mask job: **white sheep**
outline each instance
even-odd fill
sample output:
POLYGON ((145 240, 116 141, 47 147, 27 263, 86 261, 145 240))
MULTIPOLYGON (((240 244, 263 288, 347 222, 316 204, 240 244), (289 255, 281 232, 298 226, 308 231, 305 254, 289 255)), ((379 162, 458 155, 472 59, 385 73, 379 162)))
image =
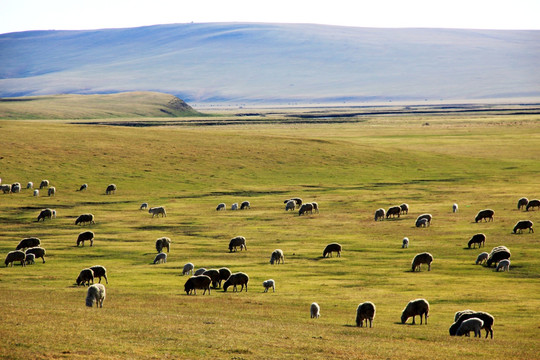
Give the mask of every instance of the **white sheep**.
POLYGON ((470 331, 474 331, 475 337, 481 337, 481 329, 484 325, 484 321, 476 317, 474 317, 463 321, 459 327, 456 333, 457 336, 464 336, 462 335, 469 336, 470 331))
POLYGON ((34 189, 33 194, 33 196, 39 196, 39 189, 34 189))
POLYGON ((509 271, 510 261, 509 259, 503 259, 497 264, 496 271, 502 270, 503 272, 505 271, 509 271))
POLYGON ((296 204, 294 200, 290 200, 286 202, 285 210, 287 211, 291 210, 294 211, 296 206, 296 204))
POLYGON ((264 289, 265 294, 271 287, 273 290, 274 293, 275 291, 275 281, 272 279, 270 279, 263 282, 263 286, 265 290, 264 289))
POLYGON ((406 237, 404 237, 402 241, 402 248, 408 248, 409 243, 409 239, 406 237))
POLYGON ((231 206, 231 210, 238 210, 238 203, 233 203, 231 206))
POLYGON ((148 205, 149 207, 148 203, 144 202, 146 203, 142 203, 139 210, 144 210, 148 209, 148 205))
POLYGON ((284 255, 282 250, 280 249, 275 249, 272 253, 271 255, 270 264, 278 263, 276 264, 284 263, 284 255))
POLYGON ((35 254, 29 253, 30 254, 25 254, 25 262, 27 265, 31 264, 35 264, 35 254))
POLYGON ((456 203, 454 203, 452 207, 453 213, 459 212, 458 211, 458 204, 456 203))
POLYGON ((320 306, 315 302, 311 304, 310 309, 311 318, 319 318, 320 316, 320 306))
POLYGON ((105 299, 106 295, 105 285, 101 284, 93 284, 88 288, 86 300, 86 306, 89 307, 93 307, 94 300, 96 303, 96 307, 103 307, 103 303, 105 299))
POLYGON ((485 252, 483 252, 479 254, 476 260, 476 265, 485 263, 487 260, 489 256, 489 253, 485 252))
POLYGON ((162 252, 160 253, 158 253, 155 258, 153 264, 162 263, 166 263, 167 261, 167 254, 162 252))
POLYGON ((158 216, 158 218, 161 213, 162 217, 166 217, 166 212, 164 207, 162 206, 158 207, 154 207, 149 209, 148 211, 151 215, 152 213, 152 219, 155 215, 156 216, 158 216))
POLYGON ((42 180, 40 184, 40 189, 45 188, 43 187, 48 187, 49 185, 49 181, 47 180, 42 180))
POLYGON ((226 210, 226 205, 225 203, 221 203, 216 207, 216 211, 226 210))
POLYGON ((193 263, 187 263, 183 266, 183 270, 182 275, 187 275, 191 272, 192 276, 193 275, 194 265, 193 263))
POLYGON ((26 188, 29 189, 33 189, 33 182, 29 182, 28 181, 27 186, 26 188))
POLYGON ((57 189, 53 186, 52 186, 48 188, 48 196, 55 196, 56 190, 57 189))

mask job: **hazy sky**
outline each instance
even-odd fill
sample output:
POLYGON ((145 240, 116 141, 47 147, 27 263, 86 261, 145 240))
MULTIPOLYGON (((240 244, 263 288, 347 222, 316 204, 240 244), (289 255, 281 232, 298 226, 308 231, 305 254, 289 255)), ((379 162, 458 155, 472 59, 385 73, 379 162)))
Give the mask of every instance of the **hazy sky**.
POLYGON ((69 29, 90 29, 120 27, 132 27, 158 24, 196 22, 257 22, 312 23, 364 27, 430 27, 453 28, 494 29, 540 29, 540 0, 368 0, 332 0, 328 1, 300 0, 189 0, 154 0, 150 1, 116 0, 0 0, 0 33, 30 30, 69 29))

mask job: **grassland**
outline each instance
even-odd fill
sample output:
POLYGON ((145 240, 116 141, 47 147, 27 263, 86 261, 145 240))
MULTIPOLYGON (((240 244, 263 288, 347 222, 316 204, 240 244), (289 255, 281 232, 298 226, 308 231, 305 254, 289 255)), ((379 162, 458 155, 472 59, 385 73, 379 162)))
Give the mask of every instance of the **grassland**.
POLYGON ((56 197, 33 197, 29 189, 19 194, 0 194, 0 254, 7 254, 23 237, 38 236, 47 250, 47 263, 0 268, 0 359, 36 358, 113 359, 121 358, 220 359, 415 359, 484 358, 538 359, 540 331, 540 253, 538 233, 510 234, 515 221, 529 219, 540 225, 540 211, 524 212, 516 210, 518 197, 540 198, 540 127, 538 114, 457 113, 366 116, 359 121, 326 124, 283 122, 217 126, 162 126, 130 127, 72 123, 65 121, 0 121, 0 176, 4 183, 49 180, 57 189, 56 197), (210 296, 186 296, 181 268, 187 261, 204 268, 229 267, 233 272, 242 271, 250 275, 249 292, 235 293, 214 290, 210 296), (447 334, 456 311, 470 308, 489 312, 495 316, 494 339, 456 338, 447 334), (107 298, 102 309, 84 307, 85 288, 73 286, 80 269, 98 264, 108 268, 107 298), (512 250, 511 271, 504 274, 473 264, 480 249, 466 249, 467 240, 478 231, 487 234, 486 251, 503 244, 512 250), (424 297, 432 304, 428 325, 400 325, 400 313, 408 300, 424 297), (84 229, 73 224, 76 216, 89 211, 96 216, 96 225, 86 226, 97 234, 93 247, 75 247, 76 236, 84 229), (283 200, 293 196, 320 203, 321 214, 302 216, 284 211, 283 200), (372 301, 378 307, 373 329, 357 328, 354 323, 356 306, 363 301, 372 301), (374 211, 404 202, 410 205, 409 215, 377 223, 372 220, 374 211), (152 265, 155 238, 168 235, 173 241, 167 264, 152 265), (410 261, 416 252, 433 253, 432 271, 410 272, 410 261), (166 206, 168 217, 152 219, 147 212, 137 210, 142 202, 166 206), (321 259, 324 245, 335 241, 343 244, 342 258, 321 259), (218 202, 232 203, 250 200, 251 210, 215 212, 218 202), (228 253, 228 241, 237 234, 247 237, 247 252, 228 253), (431 228, 415 229, 414 218, 425 211, 435 216, 431 228), (477 210, 494 208, 495 220, 489 223, 473 223, 477 210), (41 208, 56 208, 58 217, 38 224, 35 220, 41 208), (275 248, 283 248, 286 264, 271 266, 268 259, 275 248), (309 304, 315 301, 321 305, 321 319, 309 319, 309 304), (263 293, 262 281, 272 278, 276 281, 276 293, 263 293), (116 195, 103 194, 108 183, 118 184, 116 195), (408 250, 400 247, 404 235, 411 239, 408 250), (86 192, 76 191, 83 182, 90 185, 86 192), (450 212, 454 201, 461 207, 457 214, 450 212))

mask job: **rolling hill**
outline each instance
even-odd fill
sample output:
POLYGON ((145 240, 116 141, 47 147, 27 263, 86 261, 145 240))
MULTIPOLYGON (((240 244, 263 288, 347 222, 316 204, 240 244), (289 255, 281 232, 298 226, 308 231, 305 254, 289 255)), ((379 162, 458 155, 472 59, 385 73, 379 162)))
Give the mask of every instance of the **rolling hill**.
POLYGON ((378 29, 299 24, 227 23, 190 23, 131 28, 78 31, 32 31, 0 35, 0 97, 14 97, 71 93, 78 94, 93 94, 132 91, 155 91, 173 94, 189 103, 293 103, 450 100, 529 98, 540 98, 540 32, 437 29, 378 29))

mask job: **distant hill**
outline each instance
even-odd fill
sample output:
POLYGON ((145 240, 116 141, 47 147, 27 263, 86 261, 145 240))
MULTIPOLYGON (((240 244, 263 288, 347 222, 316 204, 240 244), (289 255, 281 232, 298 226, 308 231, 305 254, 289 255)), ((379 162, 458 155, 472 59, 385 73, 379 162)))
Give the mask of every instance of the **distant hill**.
POLYGON ((80 31, 38 31, 0 34, 0 97, 45 95, 65 93, 88 94, 134 91, 157 91, 173 94, 189 103, 292 103, 394 101, 454 100, 540 97, 540 31, 506 31, 435 29, 379 29, 300 24, 224 23, 160 25, 135 28, 80 31))
POLYGON ((88 95, 63 95, 41 96, 6 98, 0 99, 0 118, 5 119, 88 119, 113 118, 154 117, 180 117, 200 114, 182 100, 172 95, 153 92, 133 92, 127 93, 88 95))

